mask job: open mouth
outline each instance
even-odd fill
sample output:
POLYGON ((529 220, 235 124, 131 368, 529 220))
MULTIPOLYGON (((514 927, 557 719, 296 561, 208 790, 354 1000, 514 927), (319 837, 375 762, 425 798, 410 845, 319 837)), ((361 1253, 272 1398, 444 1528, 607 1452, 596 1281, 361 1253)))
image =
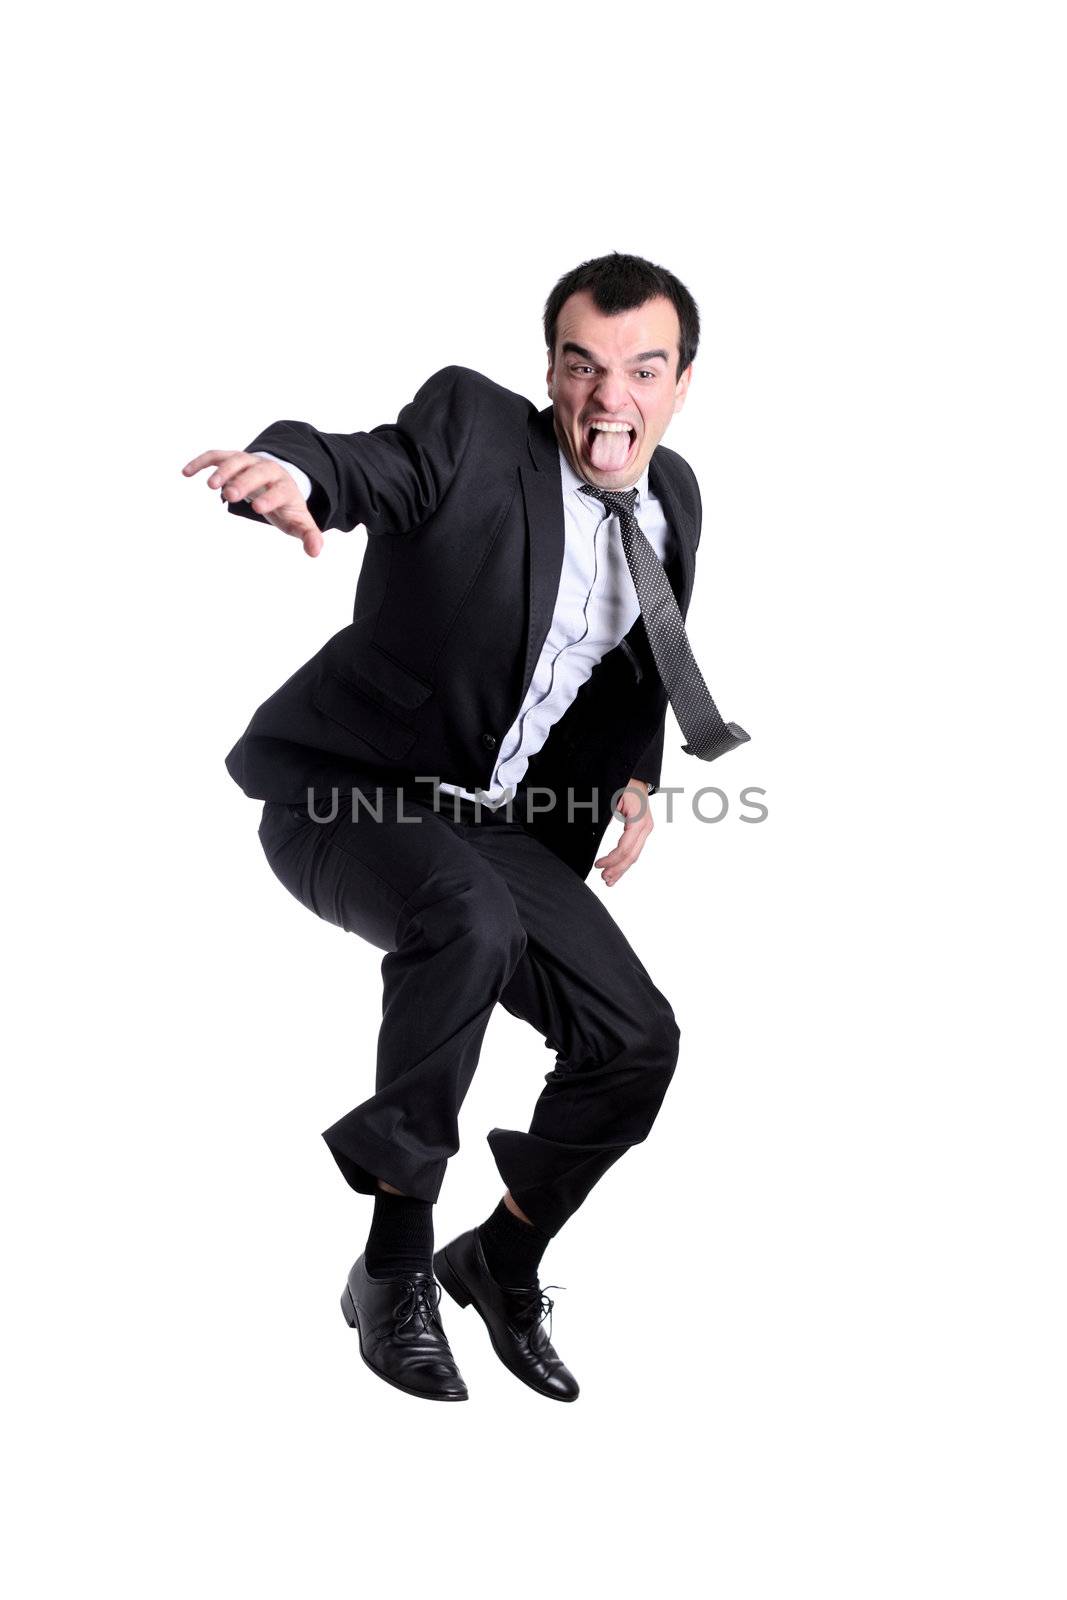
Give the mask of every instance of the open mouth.
POLYGON ((600 470, 617 471, 624 469, 630 462, 636 449, 637 439, 636 430, 629 424, 610 428, 598 427, 594 422, 586 426, 583 435, 585 454, 600 470))

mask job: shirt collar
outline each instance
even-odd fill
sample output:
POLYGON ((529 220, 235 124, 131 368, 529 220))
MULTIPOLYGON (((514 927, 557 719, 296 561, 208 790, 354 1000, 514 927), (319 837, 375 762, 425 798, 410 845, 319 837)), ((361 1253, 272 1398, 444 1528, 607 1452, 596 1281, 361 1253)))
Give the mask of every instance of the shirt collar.
MULTIPOLYGON (((599 503, 592 497, 581 492, 584 480, 576 474, 562 448, 558 446, 564 495, 571 493, 576 494, 582 504, 596 509, 599 503)), ((647 499, 649 494, 648 483, 648 463, 645 467, 640 477, 632 487, 638 490, 638 498, 634 506, 635 514, 639 514, 641 506, 647 499)), ((597 513, 603 515, 603 507, 597 513)))

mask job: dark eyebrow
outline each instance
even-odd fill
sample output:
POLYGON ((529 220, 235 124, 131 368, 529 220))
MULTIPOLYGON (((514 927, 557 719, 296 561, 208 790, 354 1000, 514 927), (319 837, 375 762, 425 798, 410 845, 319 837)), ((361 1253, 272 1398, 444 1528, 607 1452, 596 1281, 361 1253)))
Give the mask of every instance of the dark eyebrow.
MULTIPOLYGON (((596 358, 588 350, 572 341, 567 341, 562 345, 561 354, 573 353, 589 361, 595 362, 596 358)), ((656 349, 639 353, 631 359, 636 362, 645 362, 660 357, 666 364, 670 359, 667 350, 656 349)))

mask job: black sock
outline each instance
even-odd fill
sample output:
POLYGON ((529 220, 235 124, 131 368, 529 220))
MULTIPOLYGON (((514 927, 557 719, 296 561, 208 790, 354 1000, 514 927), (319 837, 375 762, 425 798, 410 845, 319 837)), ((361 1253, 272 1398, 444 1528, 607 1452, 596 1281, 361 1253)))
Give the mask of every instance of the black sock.
POLYGON ((382 1278, 405 1276, 415 1272, 432 1273, 433 1237, 432 1202, 379 1189, 375 1193, 372 1221, 365 1249, 365 1267, 372 1276, 382 1278))
POLYGON ((551 1236, 535 1224, 526 1222, 511 1211, 502 1198, 489 1218, 478 1226, 477 1230, 490 1272, 495 1280, 503 1286, 523 1287, 537 1285, 540 1262, 551 1236))

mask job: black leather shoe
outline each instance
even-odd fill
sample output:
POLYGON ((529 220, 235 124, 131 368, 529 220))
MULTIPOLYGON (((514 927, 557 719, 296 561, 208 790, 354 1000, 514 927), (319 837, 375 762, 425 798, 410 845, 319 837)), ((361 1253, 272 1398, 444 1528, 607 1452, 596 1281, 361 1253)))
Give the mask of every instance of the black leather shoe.
POLYGON ((494 1350, 505 1366, 526 1384, 550 1398, 571 1402, 579 1395, 579 1385, 555 1351, 544 1328, 544 1318, 550 1317, 553 1302, 541 1288, 510 1288, 501 1285, 491 1276, 476 1228, 463 1233, 436 1253, 433 1259, 434 1271, 442 1286, 461 1307, 472 1303, 487 1327, 494 1350))
POLYGON ((340 1303, 347 1323, 357 1331, 362 1359, 381 1379, 410 1394, 433 1400, 466 1400, 469 1393, 457 1368, 438 1311, 441 1290, 430 1273, 417 1273, 401 1278, 375 1278, 368 1273, 362 1254, 352 1266, 340 1303))

